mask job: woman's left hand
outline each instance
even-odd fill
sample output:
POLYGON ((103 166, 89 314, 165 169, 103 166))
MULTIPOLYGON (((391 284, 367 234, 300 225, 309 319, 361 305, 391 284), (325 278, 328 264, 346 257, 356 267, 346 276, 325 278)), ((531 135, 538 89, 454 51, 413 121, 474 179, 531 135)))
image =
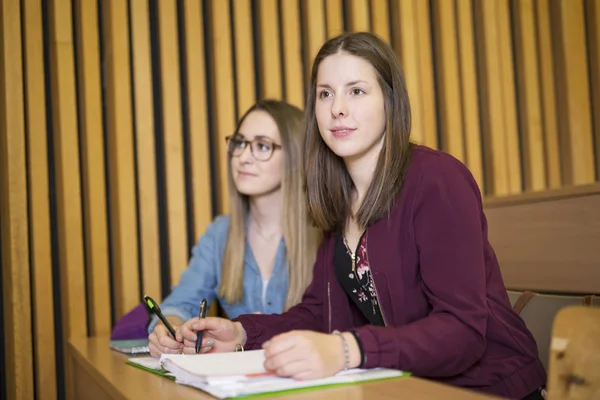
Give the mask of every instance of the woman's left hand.
MULTIPOLYGON (((345 358, 343 342, 339 335, 318 333, 311 331, 292 331, 274 337, 263 345, 265 352, 265 368, 283 377, 289 377, 299 380, 317 379, 331 376, 344 369, 345 363, 345 358)), ((352 351, 357 344, 351 333, 345 340, 351 339, 353 343, 347 342, 352 351)))

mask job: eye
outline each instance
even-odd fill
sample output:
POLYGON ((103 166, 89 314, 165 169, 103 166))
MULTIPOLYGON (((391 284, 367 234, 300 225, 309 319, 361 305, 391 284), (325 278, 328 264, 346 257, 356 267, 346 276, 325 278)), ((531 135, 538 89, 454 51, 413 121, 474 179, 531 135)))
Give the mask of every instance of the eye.
POLYGON ((261 152, 270 152, 272 148, 272 144, 266 141, 259 141, 255 143, 255 150, 257 150, 261 152))
POLYGON ((355 95, 360 95, 365 93, 364 90, 363 90, 359 88, 355 88, 353 89, 352 90, 352 94, 355 95))
POLYGON ((328 97, 330 97, 333 95, 327 90, 323 90, 319 92, 319 96, 317 96, 321 99, 328 97))

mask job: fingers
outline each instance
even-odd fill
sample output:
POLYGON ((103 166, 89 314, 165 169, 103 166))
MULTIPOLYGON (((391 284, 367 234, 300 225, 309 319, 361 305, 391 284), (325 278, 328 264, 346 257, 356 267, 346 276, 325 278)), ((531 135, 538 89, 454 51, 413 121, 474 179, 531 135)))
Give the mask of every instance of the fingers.
POLYGON ((196 338, 196 333, 197 329, 193 329, 193 325, 198 321, 198 318, 192 318, 185 323, 177 330, 176 335, 177 340, 183 342, 186 340, 195 342, 196 338))
MULTIPOLYGON (((214 343, 214 339, 206 339, 208 340, 203 340, 203 342, 202 346, 200 350, 200 354, 206 353, 211 351, 213 347, 214 343)), ((184 341, 185 348, 184 346, 183 350, 183 354, 196 354, 195 347, 195 342, 184 341)))
POLYGON ((167 329, 162 325, 157 325, 152 333, 148 336, 149 342, 149 347, 151 356, 156 357, 160 357, 160 355, 164 353, 169 354, 173 354, 179 352, 183 347, 183 343, 177 341, 172 338, 168 333, 167 329))
POLYGON ((269 358, 286 351, 289 350, 295 346, 301 344, 305 339, 300 335, 296 332, 291 332, 281 334, 274 337, 270 340, 264 343, 262 347, 265 351, 265 357, 269 358))

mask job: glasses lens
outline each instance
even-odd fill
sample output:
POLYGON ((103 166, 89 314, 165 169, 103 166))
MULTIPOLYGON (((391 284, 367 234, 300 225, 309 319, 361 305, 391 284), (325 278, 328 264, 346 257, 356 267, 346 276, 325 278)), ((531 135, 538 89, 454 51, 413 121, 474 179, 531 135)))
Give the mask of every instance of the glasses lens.
POLYGON ((242 153, 246 143, 245 142, 241 137, 237 136, 234 136, 229 139, 228 144, 228 150, 229 154, 234 155, 238 155, 242 153))
POLYGON ((252 142, 252 149, 254 157, 258 160, 264 161, 268 160, 271 156, 273 151, 274 145, 270 140, 264 139, 259 139, 252 142))

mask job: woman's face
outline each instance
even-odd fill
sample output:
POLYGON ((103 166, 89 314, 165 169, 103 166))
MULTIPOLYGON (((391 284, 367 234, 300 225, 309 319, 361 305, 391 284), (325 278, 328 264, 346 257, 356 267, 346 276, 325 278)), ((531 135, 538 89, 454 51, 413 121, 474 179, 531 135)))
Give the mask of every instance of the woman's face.
POLYGON ((281 137, 276 122, 266 111, 256 110, 248 114, 239 128, 238 132, 230 142, 230 148, 235 149, 230 158, 230 163, 233 180, 237 189, 241 194, 249 196, 261 196, 280 190, 283 173, 284 163, 284 155, 281 147, 281 137), (250 142, 243 148, 243 140, 250 142))
POLYGON ((322 138, 329 148, 337 155, 347 160, 359 159, 368 154, 378 154, 381 148, 386 127, 386 118, 383 93, 377 79, 376 71, 369 62, 362 58, 344 52, 340 52, 324 58, 318 69, 316 87, 315 113, 319 130, 322 138))

